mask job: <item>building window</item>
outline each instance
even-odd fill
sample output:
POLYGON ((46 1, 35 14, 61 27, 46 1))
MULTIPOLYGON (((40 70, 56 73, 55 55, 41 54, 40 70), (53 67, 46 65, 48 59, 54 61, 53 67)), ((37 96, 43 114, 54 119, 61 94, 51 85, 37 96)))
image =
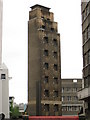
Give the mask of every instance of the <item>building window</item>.
POLYGON ((72 111, 72 107, 71 106, 67 106, 67 111, 72 111))
POLYGON ((54 97, 58 97, 58 91, 54 91, 54 97))
POLYGON ((62 101, 66 100, 65 99, 65 96, 62 96, 62 101))
POLYGON ((49 66, 48 63, 45 63, 44 66, 45 69, 48 69, 49 66))
POLYGON ((87 29, 88 39, 90 38, 90 24, 87 29))
POLYGON ((88 52, 89 60, 89 65, 90 63, 90 51, 88 52))
POLYGON ((44 55, 47 56, 48 56, 48 50, 44 50, 44 55))
POLYGON ((56 103, 54 106, 54 112, 57 112, 59 109, 59 107, 56 103))
POLYGON ((62 94, 64 91, 64 87, 62 87, 62 94))
POLYGON ((58 84, 58 78, 56 77, 54 77, 54 79, 53 83, 58 84))
POLYGON ((49 97, 49 90, 45 90, 44 93, 45 96, 48 97, 49 97))
POLYGON ((53 39, 53 43, 56 47, 57 45, 57 39, 53 39))
POLYGON ((86 89, 88 86, 88 77, 87 77, 85 78, 84 79, 84 85, 86 89))
POLYGON ((76 96, 74 96, 74 100, 78 100, 78 97, 76 96))
POLYGON ((86 10, 86 16, 88 16, 89 12, 89 5, 87 5, 86 10))
POLYGON ((77 79, 75 79, 74 78, 73 83, 77 83, 77 79))
POLYGON ((1 79, 6 79, 6 74, 1 74, 1 79))
POLYGON ((88 56, 87 52, 84 56, 84 66, 87 66, 88 62, 88 56))
POLYGON ((54 70, 57 71, 58 69, 58 65, 56 64, 54 64, 54 70))
POLYGON ((77 88, 73 88, 73 92, 77 92, 77 88))
POLYGON ((71 96, 67 96, 67 100, 70 101, 71 101, 71 96))
POLYGON ((44 43, 47 44, 48 42, 48 37, 46 35, 44 38, 44 43))
POLYGON ((54 32, 54 28, 51 28, 51 31, 54 32))
POLYGON ((53 52, 54 59, 55 58, 57 58, 57 52, 53 52))
POLYGON ((45 29, 45 25, 42 25, 42 29, 45 29))
POLYGON ((49 111, 49 104, 45 104, 44 106, 44 110, 47 111, 49 111))
POLYGON ((45 76, 44 81, 44 83, 48 83, 48 76, 45 76))

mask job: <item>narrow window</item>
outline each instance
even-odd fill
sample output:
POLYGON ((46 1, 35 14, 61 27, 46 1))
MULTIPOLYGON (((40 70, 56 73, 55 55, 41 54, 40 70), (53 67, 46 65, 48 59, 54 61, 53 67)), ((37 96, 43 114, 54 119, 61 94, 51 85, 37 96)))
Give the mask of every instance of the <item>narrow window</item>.
POLYGON ((48 65, 49 67, 48 63, 45 63, 44 65, 45 69, 48 69, 48 65))
POLYGON ((58 91, 54 91, 54 97, 58 97, 58 91))
POLYGON ((47 45, 48 41, 48 37, 46 35, 44 38, 44 43, 46 43, 47 45))
POLYGON ((57 58, 57 52, 53 52, 54 59, 55 58, 57 58))
POLYGON ((58 78, 56 77, 54 77, 54 79, 53 83, 58 84, 58 78))
POLYGON ((56 47, 57 45, 57 39, 53 39, 53 43, 56 47))
POLYGON ((47 56, 48 56, 48 50, 44 50, 44 55, 47 56))
POLYGON ((45 104, 44 106, 44 110, 47 111, 49 111, 49 104, 45 104))
POLYGON ((54 32, 54 28, 51 28, 51 31, 54 32))
POLYGON ((5 74, 1 74, 1 79, 6 79, 6 75, 5 74))
POLYGON ((54 64, 54 70, 57 71, 58 69, 58 65, 56 64, 54 64))
POLYGON ((42 25, 42 29, 45 29, 45 25, 42 25))
POLYGON ((44 81, 44 83, 48 83, 48 76, 45 76, 44 81))
POLYGON ((56 113, 59 109, 59 107, 56 103, 54 106, 54 110, 56 113))
POLYGON ((48 97, 49 97, 49 90, 45 90, 44 93, 45 96, 48 97))

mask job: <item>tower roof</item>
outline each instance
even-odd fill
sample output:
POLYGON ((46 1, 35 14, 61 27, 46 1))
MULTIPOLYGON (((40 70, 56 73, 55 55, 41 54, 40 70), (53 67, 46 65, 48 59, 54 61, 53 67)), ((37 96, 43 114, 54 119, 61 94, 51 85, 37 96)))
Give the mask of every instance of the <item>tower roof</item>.
POLYGON ((41 5, 37 4, 30 7, 32 9, 36 8, 40 8, 45 9, 49 11, 50 9, 51 8, 47 7, 41 5))

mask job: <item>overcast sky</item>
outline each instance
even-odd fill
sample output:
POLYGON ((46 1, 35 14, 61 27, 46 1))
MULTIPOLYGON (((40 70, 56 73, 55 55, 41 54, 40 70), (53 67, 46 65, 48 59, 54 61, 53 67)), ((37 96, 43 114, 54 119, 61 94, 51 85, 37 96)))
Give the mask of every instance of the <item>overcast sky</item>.
POLYGON ((9 92, 10 96, 14 96, 15 98, 15 102, 20 103, 27 103, 27 89, 28 91, 27 84, 27 73, 28 75, 27 66, 27 52, 28 44, 27 46, 28 36, 28 24, 30 7, 33 5, 38 4, 43 5, 47 7, 50 7, 51 9, 50 11, 54 13, 54 21, 58 22, 58 32, 60 33, 61 45, 61 74, 62 78, 82 78, 82 43, 81 24, 81 0, 3 0, 3 61, 7 66, 9 70, 9 76, 13 78, 9 81, 9 92))

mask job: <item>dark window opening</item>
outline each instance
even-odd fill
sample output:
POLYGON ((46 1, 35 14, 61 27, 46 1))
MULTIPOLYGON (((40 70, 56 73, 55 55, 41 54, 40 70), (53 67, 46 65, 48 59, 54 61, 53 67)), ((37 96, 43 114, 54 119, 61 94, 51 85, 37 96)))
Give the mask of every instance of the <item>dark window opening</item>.
POLYGON ((59 109, 59 107, 56 103, 54 106, 54 110, 56 113, 59 109))
POLYGON ((56 47, 57 45, 57 39, 53 39, 53 43, 56 47))
POLYGON ((42 25, 42 28, 45 29, 45 25, 42 25))
POLYGON ((48 43, 48 37, 46 37, 48 36, 44 37, 44 43, 48 43))
POLYGON ((54 30, 54 28, 51 28, 52 33, 54 30))
POLYGON ((48 97, 49 97, 49 90, 45 90, 44 93, 45 96, 48 97))
POLYGON ((54 81, 52 81, 56 84, 58 84, 58 78, 56 77, 54 77, 54 81))
POLYGON ((5 74, 1 74, 1 79, 6 79, 6 75, 5 74))
POLYGON ((44 16, 41 16, 42 19, 44 19, 44 16))
POLYGON ((44 81, 44 83, 48 83, 48 76, 45 76, 44 81))
POLYGON ((48 69, 49 66, 48 63, 45 63, 44 65, 45 69, 48 69))
POLYGON ((45 104, 44 107, 45 111, 49 111, 49 104, 45 104))
POLYGON ((57 71, 58 69, 58 65, 56 64, 54 64, 54 70, 57 71))
POLYGON ((54 91, 54 97, 58 97, 58 91, 54 91))
POLYGON ((44 55, 47 56, 48 56, 48 50, 44 50, 44 55))
POLYGON ((49 20, 51 19, 47 18, 48 21, 51 21, 49 20))
POLYGON ((57 52, 53 52, 54 59, 55 58, 57 58, 57 52))

